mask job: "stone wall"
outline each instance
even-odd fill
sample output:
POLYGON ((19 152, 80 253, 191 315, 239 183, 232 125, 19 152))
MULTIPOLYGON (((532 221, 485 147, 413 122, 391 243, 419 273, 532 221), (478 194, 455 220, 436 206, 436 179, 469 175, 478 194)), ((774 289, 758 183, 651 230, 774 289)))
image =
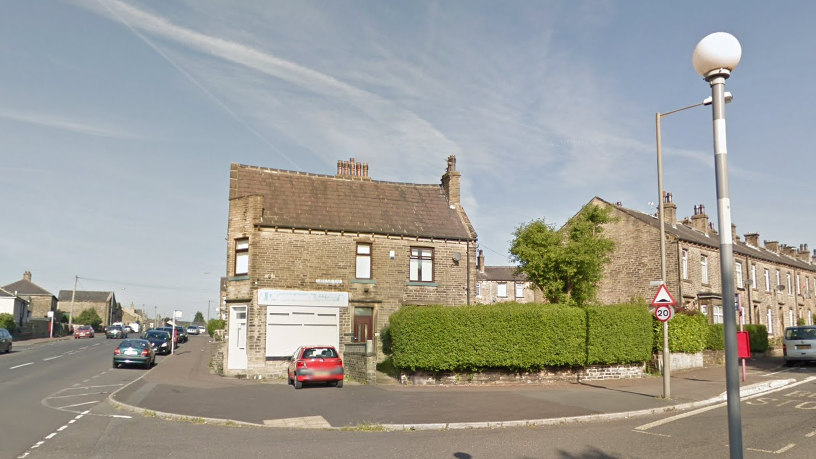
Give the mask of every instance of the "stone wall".
MULTIPOLYGON (((692 354, 680 353, 670 353, 670 371, 677 371, 687 369, 700 368, 704 368, 704 359, 702 351, 701 353, 692 354)), ((663 353, 656 353, 658 354, 653 354, 650 366, 655 371, 662 373, 663 363, 663 353)))
POLYGON ((401 373, 399 383, 413 385, 499 385, 522 384, 545 384, 560 381, 592 381, 614 379, 632 379, 644 377, 646 373, 646 364, 595 366, 567 368, 550 368, 535 372, 512 372, 504 370, 492 370, 470 373, 446 372, 433 372, 419 371, 411 373, 401 373))
POLYGON ((345 374, 350 378, 358 382, 375 385, 376 383, 376 370, 377 358, 373 348, 373 341, 369 340, 369 343, 360 343, 346 344, 344 347, 343 359, 345 374))

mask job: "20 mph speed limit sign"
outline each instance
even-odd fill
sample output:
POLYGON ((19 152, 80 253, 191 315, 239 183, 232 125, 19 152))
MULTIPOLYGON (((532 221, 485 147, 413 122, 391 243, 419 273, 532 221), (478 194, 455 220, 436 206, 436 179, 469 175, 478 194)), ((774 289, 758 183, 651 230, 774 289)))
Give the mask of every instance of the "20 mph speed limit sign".
POLYGON ((655 308, 655 313, 654 311, 655 316, 659 321, 666 322, 673 318, 674 313, 674 309, 668 305, 660 305, 655 308))

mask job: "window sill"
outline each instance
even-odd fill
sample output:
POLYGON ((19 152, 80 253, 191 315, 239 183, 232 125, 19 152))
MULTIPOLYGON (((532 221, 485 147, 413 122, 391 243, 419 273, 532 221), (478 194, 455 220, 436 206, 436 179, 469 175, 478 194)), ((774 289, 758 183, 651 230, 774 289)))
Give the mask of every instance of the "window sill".
POLYGON ((230 281, 235 281, 250 280, 250 276, 248 275, 239 275, 241 276, 236 276, 230 277, 226 280, 230 281))
POLYGON ((355 284, 376 284, 376 280, 372 279, 351 279, 348 283, 355 284))
POLYGON ((423 282, 411 281, 407 281, 405 285, 408 286, 415 286, 434 287, 438 287, 438 283, 434 282, 423 282))

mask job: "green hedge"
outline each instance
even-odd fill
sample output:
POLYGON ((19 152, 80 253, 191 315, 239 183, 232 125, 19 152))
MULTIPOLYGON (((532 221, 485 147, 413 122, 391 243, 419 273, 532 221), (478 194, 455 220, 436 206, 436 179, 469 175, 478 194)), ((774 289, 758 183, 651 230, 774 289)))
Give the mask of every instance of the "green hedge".
POLYGON ((724 328, 723 324, 709 324, 707 342, 706 349, 713 350, 724 350, 724 343, 725 339, 724 328))
POLYGON ((16 323, 12 314, 8 313, 0 313, 0 328, 4 328, 8 330, 12 335, 16 330, 16 323))
POLYGON ((516 371, 530 371, 552 366, 583 365, 586 361, 586 311, 580 308, 555 305, 504 303, 493 305, 461 306, 405 306, 390 317, 390 345, 395 366, 413 371, 418 369, 432 371, 471 371, 489 368, 506 368, 516 371))
MULTIPOLYGON (((669 348, 671 352, 690 353, 697 353, 704 350, 708 341, 709 328, 707 318, 703 315, 698 313, 690 314, 678 313, 669 322, 669 348)), ((653 318, 654 334, 654 349, 658 352, 662 352, 663 348, 663 323, 653 318)))
POLYGON ((216 330, 222 330, 225 328, 226 322, 224 319, 210 319, 207 323, 206 330, 207 328, 207 332, 211 337, 214 336, 216 330))
POLYGON ((744 330, 749 332, 750 347, 752 352, 767 352, 769 348, 769 345, 767 329, 765 325, 757 324, 744 324, 744 330))
POLYGON ((647 308, 642 305, 621 304, 606 306, 590 306, 586 308, 587 316, 587 364, 622 364, 649 361, 652 351, 652 322, 651 315, 647 308))

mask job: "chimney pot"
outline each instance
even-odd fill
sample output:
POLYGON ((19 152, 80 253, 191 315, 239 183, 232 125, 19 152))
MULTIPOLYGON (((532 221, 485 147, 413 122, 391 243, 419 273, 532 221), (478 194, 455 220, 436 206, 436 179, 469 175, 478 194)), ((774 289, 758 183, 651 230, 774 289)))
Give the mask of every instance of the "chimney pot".
POLYGON ((31 278, 32 276, 30 271, 25 271, 24 274, 24 280, 31 281, 31 278))
POLYGON ((342 160, 338 160, 337 165, 337 175, 340 176, 343 174, 343 162, 342 160))
POLYGON ((368 177, 369 175, 369 170, 368 165, 367 163, 363 163, 363 173, 364 177, 368 177))

